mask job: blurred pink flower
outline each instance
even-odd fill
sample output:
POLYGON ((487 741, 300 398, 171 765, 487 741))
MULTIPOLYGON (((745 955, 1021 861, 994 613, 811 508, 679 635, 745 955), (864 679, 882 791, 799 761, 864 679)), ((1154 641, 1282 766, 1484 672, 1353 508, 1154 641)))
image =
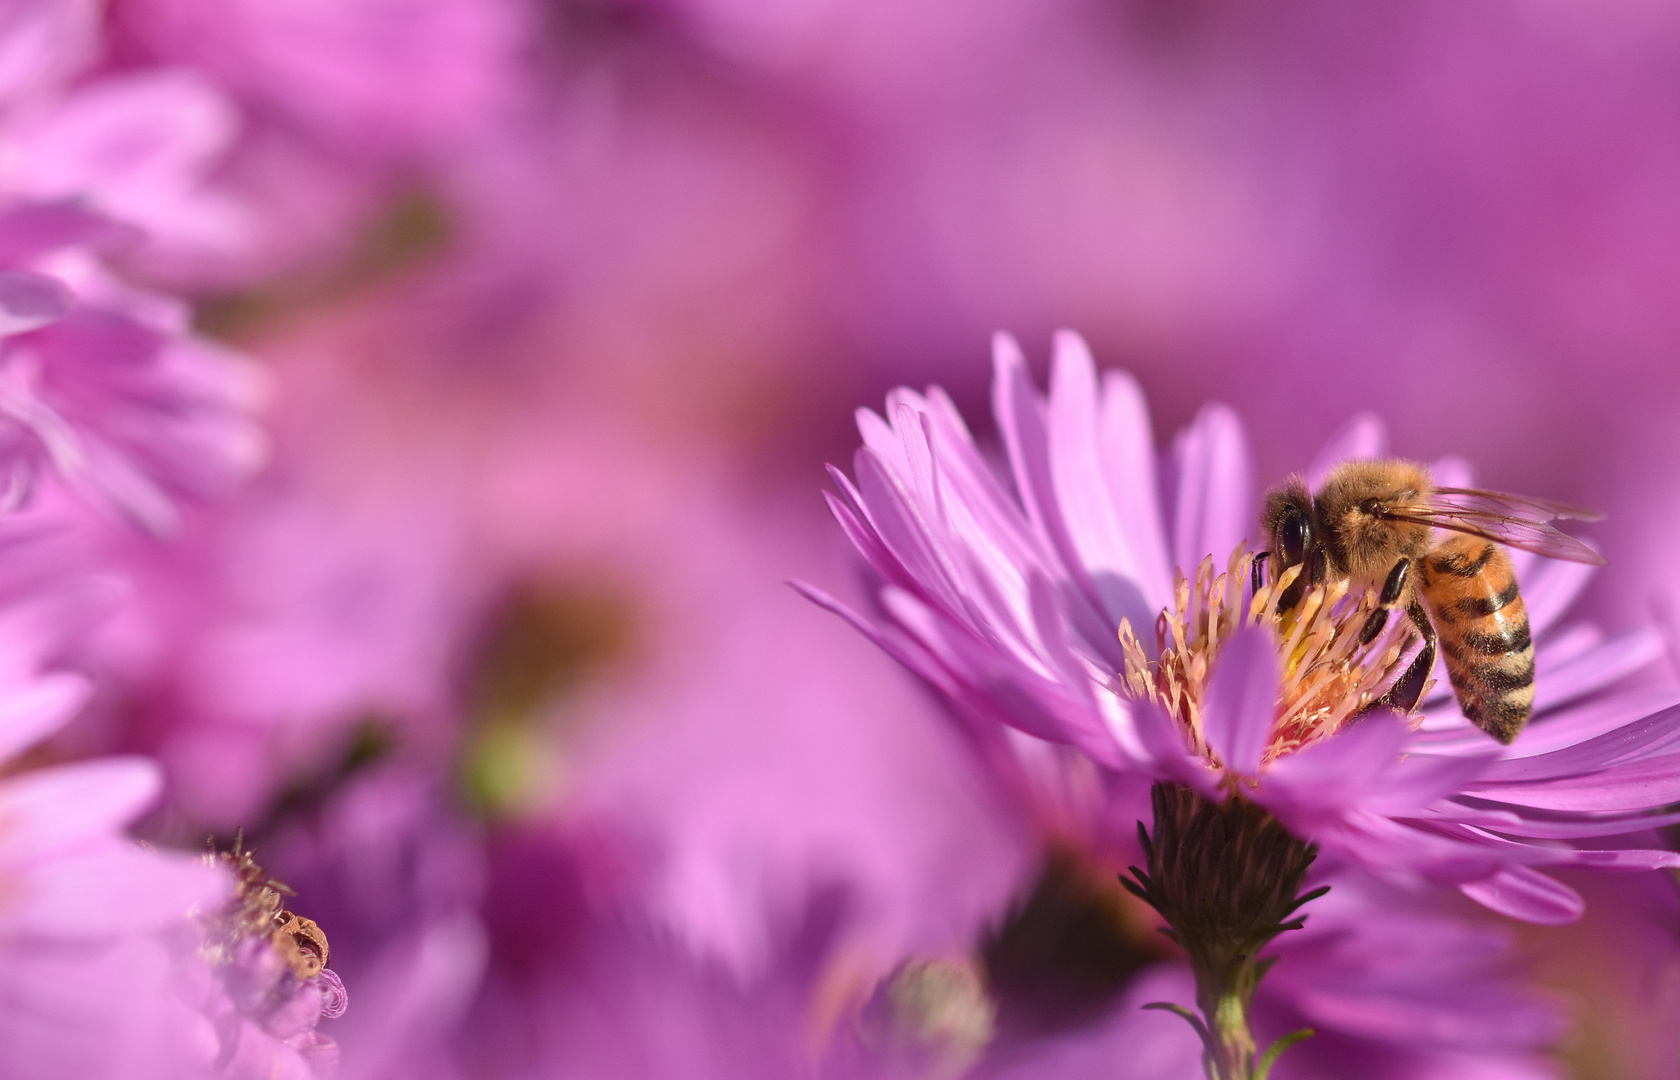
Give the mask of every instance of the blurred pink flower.
POLYGON ((53 19, 28 5, 0 29, 0 55, 14 55, 20 64, 0 101, 0 142, 6 153, 0 176, 0 467, 6 506, 16 506, 47 472, 124 510, 155 531, 173 526, 179 499, 218 494, 260 462, 265 444, 250 415, 262 397, 263 381, 245 361, 193 334, 184 304, 130 285, 111 272, 111 261, 139 243, 159 252, 239 245, 240 210, 205 187, 205 176, 232 137, 232 115, 214 92, 186 73, 158 72, 107 77, 72 88, 59 56, 91 63, 84 18, 57 19, 80 8, 67 4, 53 19))
POLYGON ((120 536, 107 538, 103 556, 134 583, 133 600, 83 655, 113 686, 110 739, 160 757, 171 778, 171 804, 189 820, 226 831, 263 821, 276 796, 301 779, 330 769, 363 726, 374 725, 402 746, 445 752, 459 741, 461 671, 498 569, 474 552, 472 506, 443 424, 432 425, 427 438, 396 437, 369 413, 397 404, 348 359, 361 339, 338 328, 270 347, 271 371, 276 387, 273 461, 260 477, 209 512, 196 514, 167 546, 120 536))
MULTIPOLYGON (((193 1019, 174 997, 174 957, 164 943, 166 932, 179 933, 192 907, 217 903, 228 887, 224 877, 185 857, 141 849, 121 833, 157 800, 163 778, 155 764, 136 758, 114 757, 12 773, 0 783, 0 815, 8 822, 0 837, 0 932, 6 1007, 0 1011, 0 1072, 18 1077, 87 1077, 178 1076, 202 1049, 193 1019)), ((24 754, 65 724, 84 702, 91 688, 85 679, 47 666, 69 638, 86 631, 87 605, 74 596, 48 596, 8 604, 0 618, 0 757, 17 769, 24 754)))
POLYGON ((0 211, 0 264, 5 270, 6 337, 0 339, 0 455, 11 506, 26 498, 44 472, 119 508, 156 532, 174 527, 179 498, 205 498, 222 493, 261 462, 266 443, 252 416, 265 391, 265 381, 247 360, 191 334, 185 309, 177 302, 121 284, 101 266, 95 252, 113 231, 110 221, 63 204, 35 204, 0 211))
POLYGON ((103 5, 96 0, 22 0, 8 5, 0 21, 0 102, 13 103, 49 88, 58 90, 98 58, 101 43, 100 24, 103 5))
POLYGON ((166 263, 171 256, 236 256, 251 244, 251 210, 208 183, 208 176, 229 150, 237 134, 238 118, 230 103, 199 76, 185 70, 153 70, 102 76, 47 102, 27 102, 13 108, 0 132, 6 164, 0 171, 0 189, 16 200, 41 203, 71 202, 142 230, 140 260, 166 263))
POLYGON ((117 0, 112 9, 119 49, 134 49, 156 62, 190 65, 209 75, 264 117, 298 129, 350 158, 413 159, 447 149, 511 106, 526 13, 521 5, 507 0, 309 0, 278 5, 257 0, 117 0))
POLYGON ((562 708, 566 728, 576 730, 552 804, 556 811, 586 822, 605 822, 649 853, 638 906, 685 945, 746 973, 761 969, 773 944, 766 936, 776 917, 832 883, 846 888, 857 908, 844 934, 847 953, 861 969, 881 972, 910 952, 941 953, 970 941, 1015 887, 1031 856, 1023 833, 954 767, 953 749, 909 686, 830 626, 806 617, 783 580, 828 565, 819 522, 769 491, 754 498, 706 469, 658 469, 638 481, 663 494, 665 525, 647 532, 627 526, 612 549, 576 559, 581 571, 623 590, 638 629, 629 662, 562 708))

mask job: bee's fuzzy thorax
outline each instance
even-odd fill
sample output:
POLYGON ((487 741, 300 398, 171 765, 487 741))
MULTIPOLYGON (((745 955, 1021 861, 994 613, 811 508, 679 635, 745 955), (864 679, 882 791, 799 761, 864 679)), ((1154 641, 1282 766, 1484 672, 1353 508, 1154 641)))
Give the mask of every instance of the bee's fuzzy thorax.
POLYGON ((1428 468, 1420 463, 1398 460, 1346 462, 1329 471, 1314 500, 1315 513, 1333 567, 1365 588, 1378 584, 1400 557, 1420 559, 1429 547, 1432 532, 1427 526, 1378 518, 1364 508, 1373 501, 1386 506, 1409 504, 1427 495, 1434 489, 1428 468))

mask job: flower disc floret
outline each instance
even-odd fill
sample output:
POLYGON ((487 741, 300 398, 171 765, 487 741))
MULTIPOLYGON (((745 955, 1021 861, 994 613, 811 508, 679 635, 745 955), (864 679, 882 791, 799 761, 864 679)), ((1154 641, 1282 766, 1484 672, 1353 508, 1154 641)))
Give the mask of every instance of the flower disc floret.
POLYGON ((1119 636, 1124 653, 1123 692, 1135 700, 1155 702, 1182 726, 1193 749, 1216 767, 1223 765, 1208 745, 1203 723, 1209 674, 1220 647, 1246 627, 1269 628, 1279 653, 1279 690, 1275 716, 1262 753, 1262 764, 1331 736, 1373 707, 1398 673, 1405 650, 1415 636, 1405 624, 1392 625, 1366 643, 1360 632, 1377 605, 1373 594, 1350 595, 1346 579, 1310 588, 1296 605, 1280 612, 1279 600, 1302 571, 1292 566, 1278 578, 1252 590, 1254 557, 1243 544, 1231 553, 1225 572, 1216 575, 1212 557, 1204 558, 1192 579, 1175 570, 1173 607, 1162 611, 1155 623, 1154 661, 1126 618, 1121 620, 1119 636))

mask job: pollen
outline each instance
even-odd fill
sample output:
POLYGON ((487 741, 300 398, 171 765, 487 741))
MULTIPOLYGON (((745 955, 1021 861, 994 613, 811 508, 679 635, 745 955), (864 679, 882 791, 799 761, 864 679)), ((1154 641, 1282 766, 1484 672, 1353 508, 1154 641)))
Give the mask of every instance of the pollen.
POLYGON ((1240 544, 1219 574, 1211 556, 1201 561, 1192 579, 1175 569, 1173 604, 1156 618, 1154 661, 1127 619, 1118 627, 1125 660, 1119 681, 1123 693, 1135 699, 1155 701, 1182 724, 1195 748, 1215 765, 1219 764, 1204 737, 1203 710, 1209 675, 1222 645, 1245 626, 1268 626, 1279 654, 1280 686, 1271 735, 1263 758, 1268 761, 1335 734, 1378 699, 1397 674, 1414 633, 1406 619, 1389 617, 1387 627, 1366 645, 1359 642, 1360 632, 1378 604, 1374 592, 1351 595, 1347 579, 1310 587, 1290 610, 1278 611, 1278 599, 1298 577, 1302 567, 1292 567, 1254 590, 1251 585, 1254 556, 1240 544))

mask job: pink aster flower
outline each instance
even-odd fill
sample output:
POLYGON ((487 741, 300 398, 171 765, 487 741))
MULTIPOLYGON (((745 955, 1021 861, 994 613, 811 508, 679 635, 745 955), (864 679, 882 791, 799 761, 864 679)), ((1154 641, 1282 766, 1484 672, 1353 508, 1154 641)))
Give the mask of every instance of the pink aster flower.
MULTIPOLYGON (((1443 694, 1412 721, 1386 712, 1353 719, 1395 669, 1395 642, 1344 667, 1355 680, 1332 723, 1286 745, 1288 722, 1309 671, 1299 656, 1280 658, 1274 629, 1251 617, 1248 575, 1211 572, 1257 531, 1248 449, 1234 414, 1211 405, 1158 462, 1142 397, 1126 375, 1111 372, 1099 383, 1090 355, 1076 335, 1058 335, 1049 401, 1034 392, 1015 343, 999 338, 994 403, 1014 488, 993 469, 942 392, 894 391, 885 418, 863 412, 855 481, 834 471, 841 494, 829 500, 842 526, 884 581, 879 624, 832 605, 906 665, 971 710, 1029 734, 1078 747, 1102 766, 1189 784, 1211 795, 1238 788, 1305 839, 1390 877, 1448 882, 1489 907, 1534 922, 1569 921, 1581 911, 1577 894, 1535 867, 1574 866, 1634 870, 1676 865, 1673 853, 1640 846, 1594 847, 1596 837, 1636 835, 1672 819, 1656 813, 1680 796, 1680 750, 1673 689, 1625 686, 1623 677, 1660 654, 1659 638, 1642 630, 1608 641, 1590 627, 1560 625, 1560 617, 1591 571, 1586 567, 1518 557, 1538 655, 1535 716, 1515 745, 1502 747, 1469 725, 1443 694), (1140 655, 1148 664, 1198 663, 1197 720, 1188 727, 1132 682, 1140 655), (1154 651, 1117 633, 1121 626, 1156 626, 1171 639, 1154 651)), ((1311 471, 1316 476, 1343 456, 1379 453, 1380 432, 1362 422, 1311 471)), ((1323 604, 1333 632, 1354 616, 1355 598, 1343 596, 1323 604)))
MULTIPOLYGON (((1658 655, 1658 639, 1643 632, 1605 643, 1590 629, 1559 628, 1557 617, 1586 579, 1584 567, 1520 560, 1539 658, 1534 722, 1507 748, 1474 729, 1444 695, 1409 717, 1381 708, 1403 676, 1409 629, 1362 634, 1378 600, 1338 581, 1314 584, 1288 602, 1290 580, 1256 574, 1245 538, 1256 530, 1247 449, 1234 416, 1212 406, 1176 442, 1170 463, 1158 464, 1142 399, 1131 379, 1112 373, 1100 384, 1084 342, 1069 333, 1058 336, 1049 401, 1034 392, 1014 342, 999 337, 994 405, 1015 491, 981 454, 944 393, 893 392, 885 419, 863 412, 855 482, 835 469, 834 515, 883 581, 880 623, 807 589, 941 691, 959 710, 1039 740, 1071 745, 1112 777, 1153 781, 1153 831, 1144 837, 1146 864, 1127 885, 1163 916, 1191 962, 1202 1020, 1178 1006, 1203 1040, 1210 1077, 1262 1077, 1275 1053, 1260 1054, 1249 1023, 1268 947, 1300 924, 1309 869, 1319 851, 1406 887, 1445 882, 1494 910, 1534 922, 1568 922, 1582 911, 1578 894, 1536 867, 1571 866, 1634 870, 1677 865, 1675 854, 1639 844, 1680 791, 1680 756, 1673 752, 1676 692, 1625 685, 1622 677, 1658 655), (1154 626, 1153 643, 1142 642, 1132 627, 1154 626), (1592 842, 1606 836, 1632 838, 1609 848, 1592 842)), ((1381 428, 1362 419, 1309 470, 1315 480, 1340 459, 1380 455, 1381 428)), ((1449 461, 1436 474, 1464 471, 1449 461)))

